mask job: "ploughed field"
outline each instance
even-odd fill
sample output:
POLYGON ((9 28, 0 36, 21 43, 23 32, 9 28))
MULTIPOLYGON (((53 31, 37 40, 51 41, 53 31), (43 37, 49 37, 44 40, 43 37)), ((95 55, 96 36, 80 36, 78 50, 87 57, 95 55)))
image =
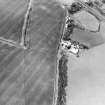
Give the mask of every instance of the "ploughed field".
MULTIPOLYGON (((33 7, 31 17, 30 27, 29 28, 28 33, 31 39, 31 43, 30 44, 32 49, 30 50, 24 50, 20 48, 13 47, 6 44, 0 43, 0 105, 51 105, 53 101, 54 89, 55 73, 56 69, 57 51, 59 43, 59 40, 61 36, 61 28, 64 18, 65 14, 64 12, 57 2, 53 1, 45 0, 41 1, 37 0, 33 2, 33 7)), ((27 10, 27 4, 26 0, 20 0, 22 1, 17 0, 13 1, 14 0, 0 0, 0 37, 13 40, 17 42, 20 42, 23 23, 24 23, 24 17, 27 10)))

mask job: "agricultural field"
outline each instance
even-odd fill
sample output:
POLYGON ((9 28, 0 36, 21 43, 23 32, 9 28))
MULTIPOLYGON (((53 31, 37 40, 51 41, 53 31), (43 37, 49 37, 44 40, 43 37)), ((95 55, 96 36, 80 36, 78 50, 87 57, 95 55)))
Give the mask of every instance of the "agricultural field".
POLYGON ((90 0, 85 0, 83 3, 83 0, 46 0, 0 0, 0 105, 104 105, 105 103, 104 99, 105 99, 104 83, 105 81, 105 69, 104 65, 105 59, 105 13, 105 6, 104 1, 101 0, 100 2, 93 0, 91 3, 90 0))
MULTIPOLYGON (((0 105, 52 105, 54 97, 54 86, 56 67, 57 51, 59 43, 59 40, 61 36, 61 28, 65 15, 64 11, 57 2, 53 1, 45 0, 42 1, 38 0, 33 0, 33 1, 30 25, 27 32, 30 38, 30 49, 25 49, 10 45, 8 43, 4 43, 0 42, 0 105)), ((16 43, 20 43, 22 35, 22 29, 24 22, 24 17, 27 10, 27 0, 0 0, 0 32, 0 37, 9 40, 15 41, 16 43)))

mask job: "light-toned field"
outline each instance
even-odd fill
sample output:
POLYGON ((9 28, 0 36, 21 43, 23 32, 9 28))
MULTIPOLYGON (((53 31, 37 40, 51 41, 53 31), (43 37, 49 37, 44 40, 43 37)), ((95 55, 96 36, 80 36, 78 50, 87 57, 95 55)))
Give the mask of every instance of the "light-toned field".
POLYGON ((69 84, 67 89, 68 97, 68 104, 66 105, 104 105, 105 103, 105 71, 105 44, 103 44, 89 50, 89 51, 84 52, 82 56, 79 58, 74 57, 73 55, 69 56, 68 71, 68 75, 69 79, 68 82, 69 84))
MULTIPOLYGON (((89 46, 90 49, 82 52, 79 58, 76 57, 71 54, 68 59, 69 59, 68 66, 68 81, 67 94, 68 92, 67 99, 67 105, 104 105, 105 103, 105 89, 104 91, 105 85, 105 48, 105 27, 105 22, 102 21, 100 24, 100 31, 95 33, 94 32, 82 31, 76 29, 72 36, 73 39, 85 44, 89 46)), ((86 18, 89 17, 84 15, 86 14, 83 14, 77 17, 81 20, 79 21, 81 21, 91 29, 95 27, 97 23, 96 23, 93 18, 93 22, 90 18, 90 20, 86 18)))

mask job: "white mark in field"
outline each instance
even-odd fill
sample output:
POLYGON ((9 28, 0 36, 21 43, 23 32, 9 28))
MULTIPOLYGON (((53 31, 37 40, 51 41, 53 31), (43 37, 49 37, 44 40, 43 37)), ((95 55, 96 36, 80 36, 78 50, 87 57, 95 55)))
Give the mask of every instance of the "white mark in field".
POLYGON ((50 9, 43 5, 40 6, 41 9, 46 11, 47 13, 51 13, 50 9))

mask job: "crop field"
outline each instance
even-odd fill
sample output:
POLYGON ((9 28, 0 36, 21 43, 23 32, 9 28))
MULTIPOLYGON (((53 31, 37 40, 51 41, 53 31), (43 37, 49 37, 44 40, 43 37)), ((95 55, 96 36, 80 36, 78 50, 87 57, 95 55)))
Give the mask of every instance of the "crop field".
MULTIPOLYGON (((59 40, 61 36, 61 26, 65 15, 61 8, 56 2, 44 0, 43 2, 36 2, 36 0, 33 4, 32 16, 31 17, 32 19, 30 23, 30 27, 28 33, 31 39, 30 43, 31 47, 31 49, 23 50, 25 49, 18 48, 14 46, 11 46, 7 44, 0 43, 0 105, 51 105, 53 101, 54 86, 54 82, 56 67, 57 51, 59 43, 59 40)), ((26 7, 26 1, 24 0, 18 1, 20 0, 0 0, 0 6, 1 10, 0 15, 0 37, 16 41, 16 42, 20 42, 23 23, 24 21, 24 16, 26 12, 27 8, 26 7)))
POLYGON ((63 1, 68 4, 69 0, 64 0, 56 0, 0 0, 0 105, 105 105, 105 90, 104 92, 105 84, 105 68, 104 64, 105 60, 105 14, 104 4, 103 8, 99 2, 100 6, 97 4, 98 0, 94 5, 83 2, 83 0, 71 0, 70 4, 73 2, 80 1, 71 5, 62 5, 63 1), (26 48, 24 45, 23 41, 26 41, 26 48))

